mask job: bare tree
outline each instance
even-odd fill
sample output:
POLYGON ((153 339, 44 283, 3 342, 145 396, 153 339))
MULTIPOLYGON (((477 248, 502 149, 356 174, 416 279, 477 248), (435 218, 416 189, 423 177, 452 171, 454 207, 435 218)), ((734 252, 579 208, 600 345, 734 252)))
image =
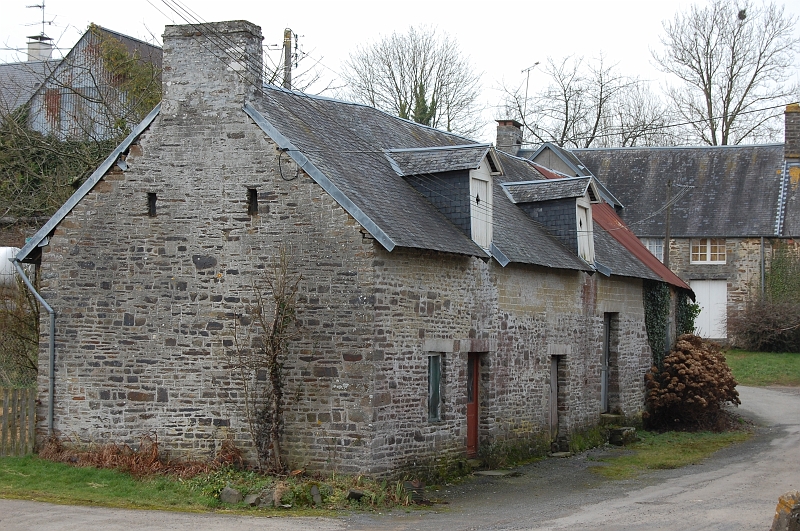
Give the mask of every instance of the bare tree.
POLYGON ((738 6, 727 0, 714 0, 706 7, 691 6, 688 11, 677 13, 673 20, 663 22, 664 34, 661 39, 665 51, 651 53, 663 72, 674 75, 679 83, 668 90, 668 94, 682 120, 688 123, 689 133, 698 141, 711 145, 723 145, 775 139, 780 132, 781 121, 776 118, 781 114, 783 106, 797 97, 797 87, 786 82, 800 43, 794 31, 798 18, 784 14, 784 8, 771 3, 755 6, 748 0, 743 0, 738 6))
POLYGON ((506 113, 522 122, 528 140, 534 143, 551 142, 560 146, 582 148, 597 146, 626 146, 657 143, 669 143, 669 134, 665 133, 666 117, 662 106, 642 81, 620 74, 616 65, 608 65, 605 56, 601 55, 590 63, 579 57, 570 56, 560 59, 548 58, 542 72, 548 80, 546 88, 529 96, 522 85, 514 89, 504 88, 506 113))
POLYGON ((342 78, 350 85, 345 97, 430 126, 465 135, 473 134, 483 126, 480 115, 482 110, 479 102, 481 74, 476 73, 468 58, 463 56, 456 42, 448 34, 437 34, 435 29, 423 27, 419 29, 411 27, 406 34, 395 33, 368 46, 356 50, 344 64, 342 78))
POLYGON ((263 280, 253 286, 255 302, 248 310, 247 315, 239 316, 239 320, 246 325, 244 331, 234 333, 235 347, 230 356, 234 376, 241 390, 244 413, 255 448, 259 469, 274 473, 285 473, 286 466, 280 443, 284 425, 284 386, 283 365, 288 354, 289 342, 296 332, 295 328, 298 292, 302 276, 290 271, 290 257, 285 247, 281 247, 274 261, 272 270, 264 276, 263 280), (258 286, 263 283, 266 292, 258 286))

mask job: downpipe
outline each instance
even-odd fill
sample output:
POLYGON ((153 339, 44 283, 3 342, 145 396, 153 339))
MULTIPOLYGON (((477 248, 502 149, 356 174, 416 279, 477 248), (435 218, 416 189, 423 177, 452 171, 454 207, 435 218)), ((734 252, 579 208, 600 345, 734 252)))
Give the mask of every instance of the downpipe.
POLYGON ((36 290, 31 282, 15 257, 9 259, 16 269, 26 286, 34 296, 48 312, 50 324, 49 331, 49 388, 48 392, 49 396, 48 401, 48 435, 52 437, 54 430, 54 399, 55 377, 55 313, 53 309, 36 290))

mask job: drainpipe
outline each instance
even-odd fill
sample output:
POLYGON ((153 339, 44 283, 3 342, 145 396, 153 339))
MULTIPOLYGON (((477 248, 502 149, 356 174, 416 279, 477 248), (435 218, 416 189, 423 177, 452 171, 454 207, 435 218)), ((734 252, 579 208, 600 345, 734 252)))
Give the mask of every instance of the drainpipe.
POLYGON ((760 249, 760 253, 761 269, 760 274, 761 272, 761 295, 763 300, 765 293, 765 240, 764 236, 761 236, 760 249))
POLYGON ((36 290, 24 272, 16 258, 8 258, 16 269, 26 286, 39 302, 42 304, 49 314, 50 321, 49 344, 49 393, 48 416, 48 435, 52 437, 54 429, 54 398, 55 376, 54 372, 55 368, 55 312, 51 307, 36 290))

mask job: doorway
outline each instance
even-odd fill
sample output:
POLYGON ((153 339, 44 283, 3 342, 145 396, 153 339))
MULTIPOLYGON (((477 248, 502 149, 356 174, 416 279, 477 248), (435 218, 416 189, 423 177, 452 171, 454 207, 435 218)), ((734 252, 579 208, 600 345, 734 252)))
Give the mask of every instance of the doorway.
POLYGON ((549 417, 550 439, 553 444, 558 440, 559 427, 559 407, 560 403, 559 396, 559 377, 561 376, 559 368, 561 356, 551 356, 550 375, 549 410, 549 417))
POLYGON ((467 448, 466 452, 468 457, 472 458, 477 457, 479 433, 478 427, 479 423, 479 392, 480 370, 480 359, 479 354, 475 353, 468 354, 467 373, 467 448))

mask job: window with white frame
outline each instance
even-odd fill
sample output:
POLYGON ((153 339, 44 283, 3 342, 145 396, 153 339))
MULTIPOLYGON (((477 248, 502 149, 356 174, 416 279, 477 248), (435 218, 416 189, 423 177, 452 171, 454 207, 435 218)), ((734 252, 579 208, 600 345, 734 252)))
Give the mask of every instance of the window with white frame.
POLYGON ((661 261, 663 262, 664 240, 661 238, 643 238, 642 241, 650 252, 661 261))
POLYGON ((702 239, 691 239, 691 263, 725 264, 726 260, 726 252, 725 239, 706 238, 702 239))

